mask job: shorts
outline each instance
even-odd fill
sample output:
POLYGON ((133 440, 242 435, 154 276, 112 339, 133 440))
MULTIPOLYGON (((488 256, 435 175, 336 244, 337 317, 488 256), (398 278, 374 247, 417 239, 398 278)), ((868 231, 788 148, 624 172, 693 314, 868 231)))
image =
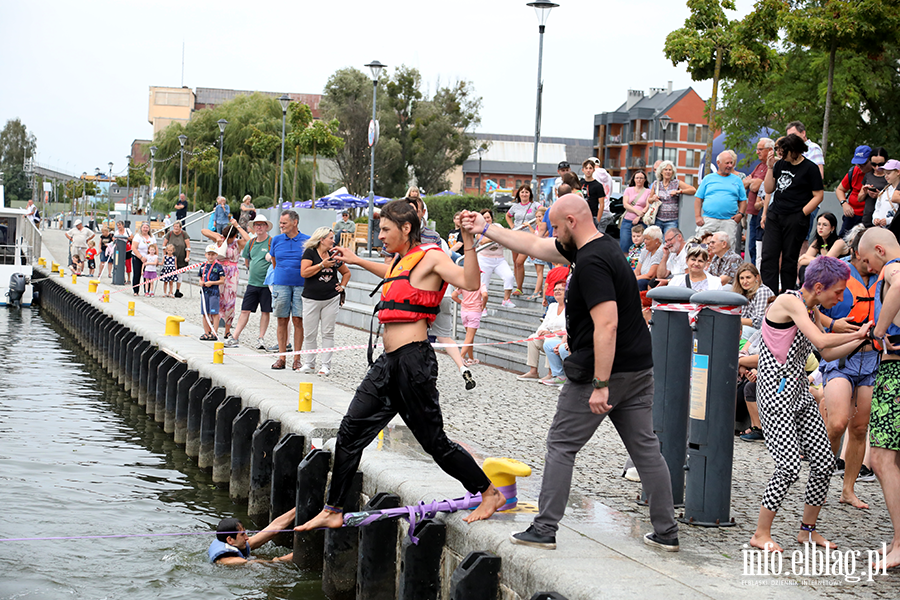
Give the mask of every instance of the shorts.
POLYGON ((73 259, 78 258, 78 260, 83 262, 85 259, 85 253, 87 249, 86 247, 81 247, 71 246, 71 256, 73 259))
POLYGON ((107 263, 111 261, 113 257, 111 255, 107 255, 105 251, 104 251, 100 253, 100 262, 103 263, 107 263))
POLYGON ((219 315, 219 308, 220 296, 208 294, 204 292, 201 299, 202 305, 201 310, 201 314, 214 315, 219 315))
POLYGON ((440 311, 435 320, 430 326, 428 332, 430 336, 450 338, 452 334, 453 319, 452 314, 452 300, 445 296, 440 305, 440 311))
POLYGON ((273 285, 271 293, 272 299, 272 314, 277 318, 283 318, 294 317, 302 319, 303 311, 303 304, 302 300, 303 286, 273 285))
POLYGON ((87 262, 89 270, 90 269, 95 269, 96 267, 95 260, 93 259, 89 259, 87 262))
POLYGON ((156 271, 149 271, 145 270, 143 274, 143 278, 147 281, 151 281, 157 279, 157 275, 158 276, 156 271))
POLYGON ((869 430, 870 446, 892 450, 900 451, 900 361, 896 360, 882 361, 878 371, 871 406, 869 430))
POLYGON ((859 352, 845 359, 826 362, 823 379, 825 383, 837 378, 843 378, 850 382, 853 388, 874 386, 879 366, 880 352, 873 350, 864 352, 859 352), (841 362, 846 363, 841 368, 841 362))
POLYGON ((245 290, 241 306, 241 311, 247 311, 255 313, 258 306, 262 313, 272 313, 272 296, 271 292, 267 286, 253 286, 248 284, 245 290))
POLYGON ((467 328, 478 329, 480 326, 480 320, 482 315, 481 311, 475 312, 462 311, 461 315, 463 327, 467 328))

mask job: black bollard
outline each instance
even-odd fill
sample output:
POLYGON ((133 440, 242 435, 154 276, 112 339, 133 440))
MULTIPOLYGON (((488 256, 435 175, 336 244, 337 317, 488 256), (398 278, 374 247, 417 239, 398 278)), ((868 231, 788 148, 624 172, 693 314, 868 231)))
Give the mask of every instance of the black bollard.
POLYGON ((175 364, 170 368, 167 374, 167 382, 165 395, 164 414, 164 432, 168 434, 173 434, 175 430, 175 415, 178 393, 178 383, 181 378, 187 371, 187 364, 176 360, 175 364))
POLYGON ((200 451, 200 439, 201 423, 203 400, 211 389, 211 378, 199 377, 195 383, 189 388, 185 440, 185 451, 186 455, 193 458, 198 458, 200 451))
POLYGON ((165 354, 157 369, 155 399, 154 420, 158 423, 165 423, 165 418, 166 398, 168 382, 168 372, 179 362, 169 354, 165 354))
POLYGON ((143 392, 144 401, 146 413, 151 416, 155 413, 156 405, 156 395, 158 371, 158 367, 163 360, 169 356, 157 348, 150 357, 148 364, 148 370, 146 388, 143 392))
POLYGON ((281 422, 270 419, 265 421, 253 432, 251 450, 250 484, 248 500, 248 515, 257 525, 266 526, 270 512, 270 499, 272 486, 273 458, 274 449, 278 443, 281 432, 281 422))
MULTIPOLYGON (((285 434, 274 448, 272 454, 272 481, 270 499, 270 506, 269 523, 295 506, 297 481, 297 468, 302 459, 305 445, 305 436, 290 432, 285 434)), ((288 533, 276 535, 275 543, 279 545, 289 547, 293 545, 293 535, 288 533)))
POLYGON ((107 335, 105 350, 102 362, 103 369, 109 374, 113 374, 115 355, 116 341, 123 328, 123 326, 114 321, 107 329, 106 335, 107 335))
POLYGON ((119 325, 112 330, 112 337, 110 341, 109 352, 109 358, 107 368, 109 375, 114 379, 118 380, 119 364, 119 357, 122 337, 123 338, 128 330, 124 325, 119 325))
POLYGON ((135 335, 131 340, 126 349, 125 366, 125 373, 124 390, 130 393, 133 383, 134 362, 136 350, 143 340, 139 335, 135 335))
POLYGON ((488 552, 480 551, 472 551, 464 558, 453 572, 450 583, 450 600, 497 600, 499 594, 501 558, 488 552))
MULTIPOLYGON (((248 406, 243 408, 234 419, 232 427, 230 456, 231 460, 230 469, 229 496, 233 503, 240 504, 245 503, 249 499, 250 483, 251 451, 254 432, 259 422, 260 412, 258 408, 248 406)), ((214 466, 214 477, 219 466, 215 461, 214 466)))
MULTIPOLYGON (((176 404, 174 412, 174 440, 176 444, 185 445, 187 438, 187 428, 190 390, 199 379, 199 372, 192 370, 187 370, 177 382, 176 395, 176 404)), ((199 430, 199 420, 197 425, 199 430)))
POLYGON ((538 592, 533 595, 529 600, 567 600, 567 598, 556 592, 538 592))
POLYGON ((212 479, 214 483, 227 485, 230 481, 231 461, 231 448, 233 433, 233 422, 241 410, 242 401, 239 396, 228 396, 219 406, 216 411, 216 421, 212 475, 212 479))
POLYGON ((413 544, 408 537, 404 539, 401 546, 401 560, 398 596, 399 600, 437 600, 441 590, 441 561, 446 535, 446 525, 431 519, 418 523, 414 530, 414 535, 419 538, 418 545, 413 544))
MULTIPOLYGON (((359 556, 357 572, 357 600, 394 600, 397 596, 397 554, 399 527, 397 519, 378 521, 359 529, 359 556)), ((364 506, 363 510, 380 510, 400 507, 400 499, 397 495, 384 492, 379 492, 364 506)))
MULTIPOLYGON (((321 449, 314 449, 306 455, 297 468, 297 481, 295 501, 296 513, 295 524, 300 525, 318 515, 323 508, 331 456, 329 452, 321 449)), ((312 531, 311 532, 295 533, 293 543, 293 563, 303 570, 321 571, 324 546, 324 531, 312 531)))
POLYGON ((227 395, 224 387, 212 387, 204 397, 201 404, 201 414, 198 453, 198 467, 208 471, 212 471, 215 449, 216 417, 218 408, 227 395))
POLYGON ((118 360, 117 371, 117 380, 119 384, 124 385, 126 376, 127 352, 128 345, 137 336, 132 330, 127 330, 121 337, 118 346, 117 356, 118 360))
POLYGON ((666 305, 688 304, 695 291, 682 287, 664 286, 651 289, 646 295, 660 305, 653 308, 651 327, 652 351, 654 372, 653 429, 659 439, 661 452, 667 464, 671 480, 674 506, 679 506, 684 504, 684 468, 687 450, 688 413, 690 393, 690 367, 693 333, 690 326, 688 313, 667 308, 666 305))
MULTIPOLYGON (((322 579, 322 590, 330 600, 352 600, 356 598, 359 545, 359 530, 355 528, 326 529, 323 556, 324 561, 322 579)), ((354 475, 344 507, 345 512, 355 512, 359 510, 360 503, 359 499, 362 487, 363 475, 360 471, 354 475)))
MULTIPOLYGON (((688 468, 685 495, 685 508, 683 521, 690 524, 715 527, 736 525, 730 516, 730 508, 734 439, 735 401, 739 343, 741 334, 740 314, 723 314, 710 308, 702 308, 697 318, 692 366, 690 412, 690 434, 688 452, 688 468)), ((691 303, 707 307, 742 306, 747 304, 746 298, 736 293, 719 291, 707 291, 693 294, 691 303)))
POLYGON ((132 374, 133 378, 132 386, 130 391, 132 399, 138 400, 141 387, 147 383, 141 381, 141 376, 146 377, 147 362, 149 361, 149 355, 145 358, 145 353, 151 346, 150 341, 144 340, 138 345, 135 351, 135 355, 133 359, 133 370, 132 374))

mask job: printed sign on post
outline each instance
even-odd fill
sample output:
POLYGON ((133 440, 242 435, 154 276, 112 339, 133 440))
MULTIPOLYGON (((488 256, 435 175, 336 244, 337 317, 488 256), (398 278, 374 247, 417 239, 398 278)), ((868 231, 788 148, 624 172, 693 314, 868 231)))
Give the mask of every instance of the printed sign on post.
POLYGON ((706 420, 706 413, 708 374, 708 361, 709 357, 706 355, 693 354, 692 359, 691 387, 690 404, 690 418, 697 420, 706 420))

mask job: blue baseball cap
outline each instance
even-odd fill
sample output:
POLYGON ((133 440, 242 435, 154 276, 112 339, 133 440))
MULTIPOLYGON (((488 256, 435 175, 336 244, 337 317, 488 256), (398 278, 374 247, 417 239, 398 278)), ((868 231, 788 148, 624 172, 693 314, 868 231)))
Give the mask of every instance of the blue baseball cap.
POLYGON ((865 163, 868 161, 871 154, 871 148, 866 145, 861 145, 856 148, 853 159, 851 161, 852 164, 860 165, 865 163))

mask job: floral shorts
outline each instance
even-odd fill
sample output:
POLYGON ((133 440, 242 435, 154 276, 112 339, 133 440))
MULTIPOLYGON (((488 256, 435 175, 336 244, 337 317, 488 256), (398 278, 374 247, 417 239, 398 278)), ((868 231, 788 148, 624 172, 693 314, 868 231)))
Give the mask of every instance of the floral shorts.
POLYGON ((900 451, 900 360, 883 361, 879 367, 873 394, 870 416, 870 442, 871 446, 892 450, 900 451))

